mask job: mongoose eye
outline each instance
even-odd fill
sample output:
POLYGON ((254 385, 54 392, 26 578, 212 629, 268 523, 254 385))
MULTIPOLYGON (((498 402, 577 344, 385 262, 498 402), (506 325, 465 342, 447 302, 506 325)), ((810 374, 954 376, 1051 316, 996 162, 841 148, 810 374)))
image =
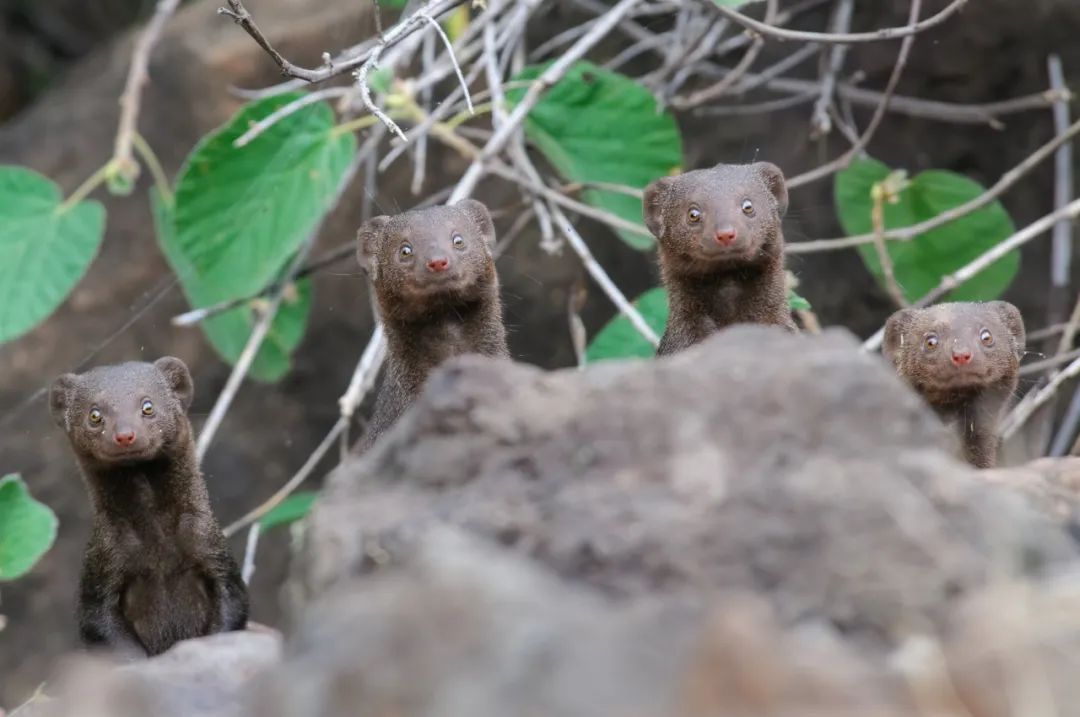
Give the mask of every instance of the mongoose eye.
POLYGON ((93 407, 90 411, 88 416, 89 420, 92 425, 100 425, 103 420, 103 416, 101 412, 97 407, 93 407))
POLYGON ((755 212, 753 204, 749 199, 744 199, 742 203, 741 208, 743 212, 746 216, 753 216, 755 212))
POLYGON ((990 330, 983 328, 980 333, 980 340, 983 345, 988 347, 993 345, 994 341, 993 337, 990 330))
POLYGON ((688 218, 691 223, 696 223, 700 221, 702 216, 702 212, 696 207, 692 207, 688 213, 688 218))
POLYGON ((937 347, 939 340, 936 334, 931 333, 926 336, 924 342, 926 348, 931 350, 937 347))
POLYGON ((452 243, 454 247, 460 249, 464 247, 465 241, 463 237, 459 234, 454 234, 452 238, 452 243))
POLYGON ((413 250, 411 246, 407 243, 402 245, 399 252, 401 257, 408 257, 413 254, 413 250))
POLYGON ((142 402, 141 411, 144 416, 151 416, 154 412, 154 408, 152 403, 148 398, 142 402))

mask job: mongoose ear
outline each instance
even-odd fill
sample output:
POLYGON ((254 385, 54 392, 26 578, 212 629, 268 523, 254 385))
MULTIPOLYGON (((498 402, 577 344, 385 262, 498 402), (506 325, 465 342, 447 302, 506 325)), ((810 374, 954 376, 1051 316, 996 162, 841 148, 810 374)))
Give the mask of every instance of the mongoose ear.
POLYGON ((784 176, 782 170, 774 164, 767 162, 758 162, 754 166, 757 171, 764 181, 767 187, 776 199, 778 207, 779 216, 783 217, 786 213, 788 206, 788 193, 784 176))
POLYGON ((492 247, 495 245, 496 239, 494 224, 487 207, 482 203, 473 199, 464 199, 453 206, 463 211, 476 226, 487 246, 492 247))
POLYGON ((68 430, 67 415, 67 410, 78 383, 78 377, 70 372, 56 378, 50 388, 49 401, 50 414, 57 425, 66 431, 68 430))
POLYGON ((882 354, 896 366, 901 351, 904 347, 904 336, 915 314, 915 310, 909 309, 901 309, 890 316, 885 325, 882 349, 882 354))
POLYGON ((175 357, 168 356, 160 358, 153 365, 163 374, 170 389, 180 401, 185 412, 190 406, 194 395, 194 384, 188 368, 182 360, 175 357))
POLYGON ((671 200, 674 186, 674 177, 662 177, 652 182, 645 190, 643 201, 643 218, 648 229, 657 239, 661 238, 665 230, 664 223, 665 209, 671 200))
POLYGON ((389 216, 381 215, 370 219, 360 227, 357 233, 357 255, 359 266, 369 275, 373 281, 377 278, 377 246, 384 231, 390 220, 389 216))
POLYGON ((1006 327, 1010 332, 1018 359, 1023 357, 1026 346, 1026 332, 1022 315, 1017 307, 1007 301, 994 301, 988 303, 995 310, 1006 327))

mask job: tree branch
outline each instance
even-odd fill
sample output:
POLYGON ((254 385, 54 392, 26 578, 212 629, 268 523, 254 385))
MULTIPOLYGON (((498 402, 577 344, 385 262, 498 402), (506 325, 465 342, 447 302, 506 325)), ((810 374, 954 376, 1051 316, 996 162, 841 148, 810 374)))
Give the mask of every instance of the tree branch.
POLYGON ((462 4, 468 0, 432 0, 417 13, 400 22, 384 34, 377 46, 348 59, 330 60, 319 69, 307 69, 291 63, 274 48, 260 30, 253 17, 246 9, 240 0, 227 0, 228 7, 219 8, 218 12, 231 18, 254 39, 278 66, 283 75, 301 80, 308 83, 318 83, 354 70, 368 61, 373 53, 394 45, 412 34, 425 25, 424 16, 438 17, 462 4))
POLYGON ((969 0, 954 0, 944 9, 932 17, 900 27, 884 28, 872 32, 852 33, 826 33, 792 30, 778 27, 756 20, 722 4, 704 0, 706 4, 715 8, 719 13, 749 30, 774 39, 804 41, 823 43, 856 43, 884 41, 911 37, 943 23, 962 9, 969 0))

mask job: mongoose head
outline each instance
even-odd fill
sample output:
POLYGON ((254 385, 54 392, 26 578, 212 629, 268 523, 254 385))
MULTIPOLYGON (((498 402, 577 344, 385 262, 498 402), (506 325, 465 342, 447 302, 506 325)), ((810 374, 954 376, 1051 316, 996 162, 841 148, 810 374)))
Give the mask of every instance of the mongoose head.
POLYGON ((901 375, 918 390, 930 396, 961 390, 977 389, 1015 380, 1025 348, 1025 330, 1021 314, 1015 306, 1002 300, 982 303, 944 303, 922 309, 903 309, 893 314, 886 323, 882 352, 893 364, 901 375))
POLYGON ((747 165, 719 165, 710 169, 691 171, 677 176, 660 178, 647 187, 644 198, 643 212, 646 225, 658 240, 662 257, 666 264, 682 273, 708 273, 717 267, 752 262, 768 252, 780 238, 780 225, 788 204, 786 184, 781 170, 771 163, 761 162, 747 165))
POLYGON ((135 362, 99 367, 78 375, 69 373, 59 376, 53 383, 50 393, 50 411, 55 421, 67 434, 75 452, 80 458, 104 465, 151 460, 169 451, 180 442, 190 440, 190 425, 186 416, 193 397, 193 380, 184 362, 175 357, 163 357, 153 363, 135 362))
POLYGON ((384 316, 415 317, 445 305, 479 300, 497 286, 492 249, 495 239, 494 225, 486 207, 476 200, 464 200, 454 205, 439 206, 405 212, 394 216, 378 216, 365 223, 358 231, 358 261, 372 281, 384 316))

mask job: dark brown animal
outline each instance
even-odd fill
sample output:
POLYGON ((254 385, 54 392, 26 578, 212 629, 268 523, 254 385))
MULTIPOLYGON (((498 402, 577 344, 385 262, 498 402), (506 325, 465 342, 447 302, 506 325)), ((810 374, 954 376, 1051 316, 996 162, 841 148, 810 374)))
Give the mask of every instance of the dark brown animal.
POLYGON ((977 468, 995 467, 1000 440, 996 429, 1000 416, 1017 387, 1019 364, 1025 349, 1025 329, 1021 314, 1015 306, 1002 300, 983 303, 945 303, 922 309, 903 309, 893 314, 886 323, 883 350, 898 372, 955 431, 961 443, 965 459, 977 468))
POLYGON ((509 358, 493 252, 495 229, 487 208, 476 200, 465 200, 451 206, 440 206, 370 219, 358 232, 358 261, 370 278, 387 339, 388 351, 385 376, 376 397, 375 408, 367 432, 356 448, 362 452, 390 427, 417 396, 431 371, 446 359, 468 353, 509 358))
POLYGON ((720 165, 654 181, 645 191, 643 211, 646 224, 658 241, 662 278, 669 294, 670 316, 658 350, 659 355, 671 354, 695 344, 724 327, 737 323, 775 324, 796 331, 787 300, 781 221, 789 203, 783 172, 773 164, 762 162, 748 165, 720 165))
POLYGON ((87 646, 111 648, 154 656, 181 640, 245 628, 248 610, 247 590, 213 513, 196 456, 192 429, 186 412, 193 398, 193 381, 183 361, 167 356, 152 364, 139 362, 96 368, 80 375, 64 374, 51 387, 50 408, 55 421, 67 434, 89 491, 93 516, 92 529, 82 568, 78 609, 81 639, 87 646))

